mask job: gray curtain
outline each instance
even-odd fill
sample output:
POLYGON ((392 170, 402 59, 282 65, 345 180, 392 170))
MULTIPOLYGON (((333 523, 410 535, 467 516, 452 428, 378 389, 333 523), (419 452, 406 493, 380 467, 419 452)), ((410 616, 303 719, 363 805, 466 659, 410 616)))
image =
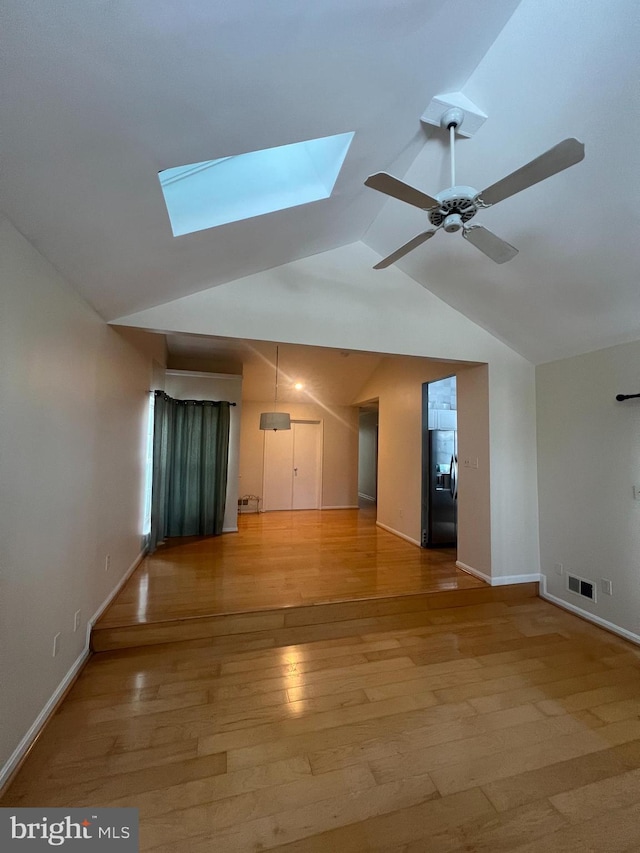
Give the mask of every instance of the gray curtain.
POLYGON ((161 391, 155 391, 154 440, 151 527, 149 550, 152 554, 158 544, 167 537, 222 534, 227 481, 230 411, 229 402, 175 400, 161 391))

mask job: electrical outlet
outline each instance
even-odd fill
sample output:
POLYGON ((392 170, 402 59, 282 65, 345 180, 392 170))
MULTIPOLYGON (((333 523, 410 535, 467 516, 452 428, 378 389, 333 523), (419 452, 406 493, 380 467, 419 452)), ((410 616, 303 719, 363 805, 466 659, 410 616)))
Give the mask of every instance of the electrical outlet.
POLYGON ((601 588, 603 593, 608 595, 612 595, 612 581, 604 578, 601 578, 601 588))
POLYGON ((555 574, 559 576, 563 576, 563 564, 561 563, 555 563, 554 566, 555 574))
POLYGON ((52 656, 55 657, 57 656, 59 648, 59 645, 60 633, 58 633, 54 636, 53 641, 52 656))
POLYGON ((111 557, 109 553, 105 557, 105 570, 107 573, 110 569, 111 563, 111 557))
POLYGON ((80 626, 81 620, 81 610, 79 609, 75 612, 74 617, 74 629, 73 627, 74 632, 78 632, 77 631, 80 626))

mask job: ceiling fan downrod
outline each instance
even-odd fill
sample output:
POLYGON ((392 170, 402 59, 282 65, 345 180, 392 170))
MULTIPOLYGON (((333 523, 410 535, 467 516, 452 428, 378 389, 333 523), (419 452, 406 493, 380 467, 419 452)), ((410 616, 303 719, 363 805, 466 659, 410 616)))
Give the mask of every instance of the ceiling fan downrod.
MULTIPOLYGON (((450 166, 451 188, 456 187, 455 141, 456 130, 460 127, 464 118, 464 114, 462 110, 458 108, 451 108, 443 113, 441 120, 441 126, 449 131, 450 151, 450 166)), ((443 229, 449 233, 454 233, 463 228, 463 220, 459 213, 450 213, 444 220, 442 224, 443 229)))

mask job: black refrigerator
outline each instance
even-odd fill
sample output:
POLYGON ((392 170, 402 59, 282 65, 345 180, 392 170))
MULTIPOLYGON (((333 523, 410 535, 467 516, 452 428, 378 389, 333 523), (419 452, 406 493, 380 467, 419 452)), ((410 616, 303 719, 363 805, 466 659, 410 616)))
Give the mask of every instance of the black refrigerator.
POLYGON ((455 546, 457 542, 457 476, 458 472, 457 449, 457 430, 424 430, 423 434, 422 511, 422 547, 436 547, 455 546))

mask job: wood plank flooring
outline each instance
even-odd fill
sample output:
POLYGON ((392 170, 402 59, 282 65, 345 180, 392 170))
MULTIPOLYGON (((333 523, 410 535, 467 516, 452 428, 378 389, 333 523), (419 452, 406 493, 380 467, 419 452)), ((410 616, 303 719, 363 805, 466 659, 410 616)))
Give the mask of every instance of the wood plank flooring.
POLYGON ((375 508, 357 510, 298 511, 239 515, 239 534, 226 534, 219 537, 170 540, 142 563, 100 621, 99 628, 110 628, 213 615, 450 590, 481 588, 485 584, 455 567, 455 549, 421 549, 375 526, 375 508))
POLYGON ((134 806, 140 809, 142 850, 157 853, 263 851, 278 853, 541 853, 639 851, 640 843, 640 649, 535 597, 422 612, 420 622, 390 630, 375 621, 360 635, 244 652, 226 653, 211 639, 94 655, 42 735, 0 806, 134 806))

